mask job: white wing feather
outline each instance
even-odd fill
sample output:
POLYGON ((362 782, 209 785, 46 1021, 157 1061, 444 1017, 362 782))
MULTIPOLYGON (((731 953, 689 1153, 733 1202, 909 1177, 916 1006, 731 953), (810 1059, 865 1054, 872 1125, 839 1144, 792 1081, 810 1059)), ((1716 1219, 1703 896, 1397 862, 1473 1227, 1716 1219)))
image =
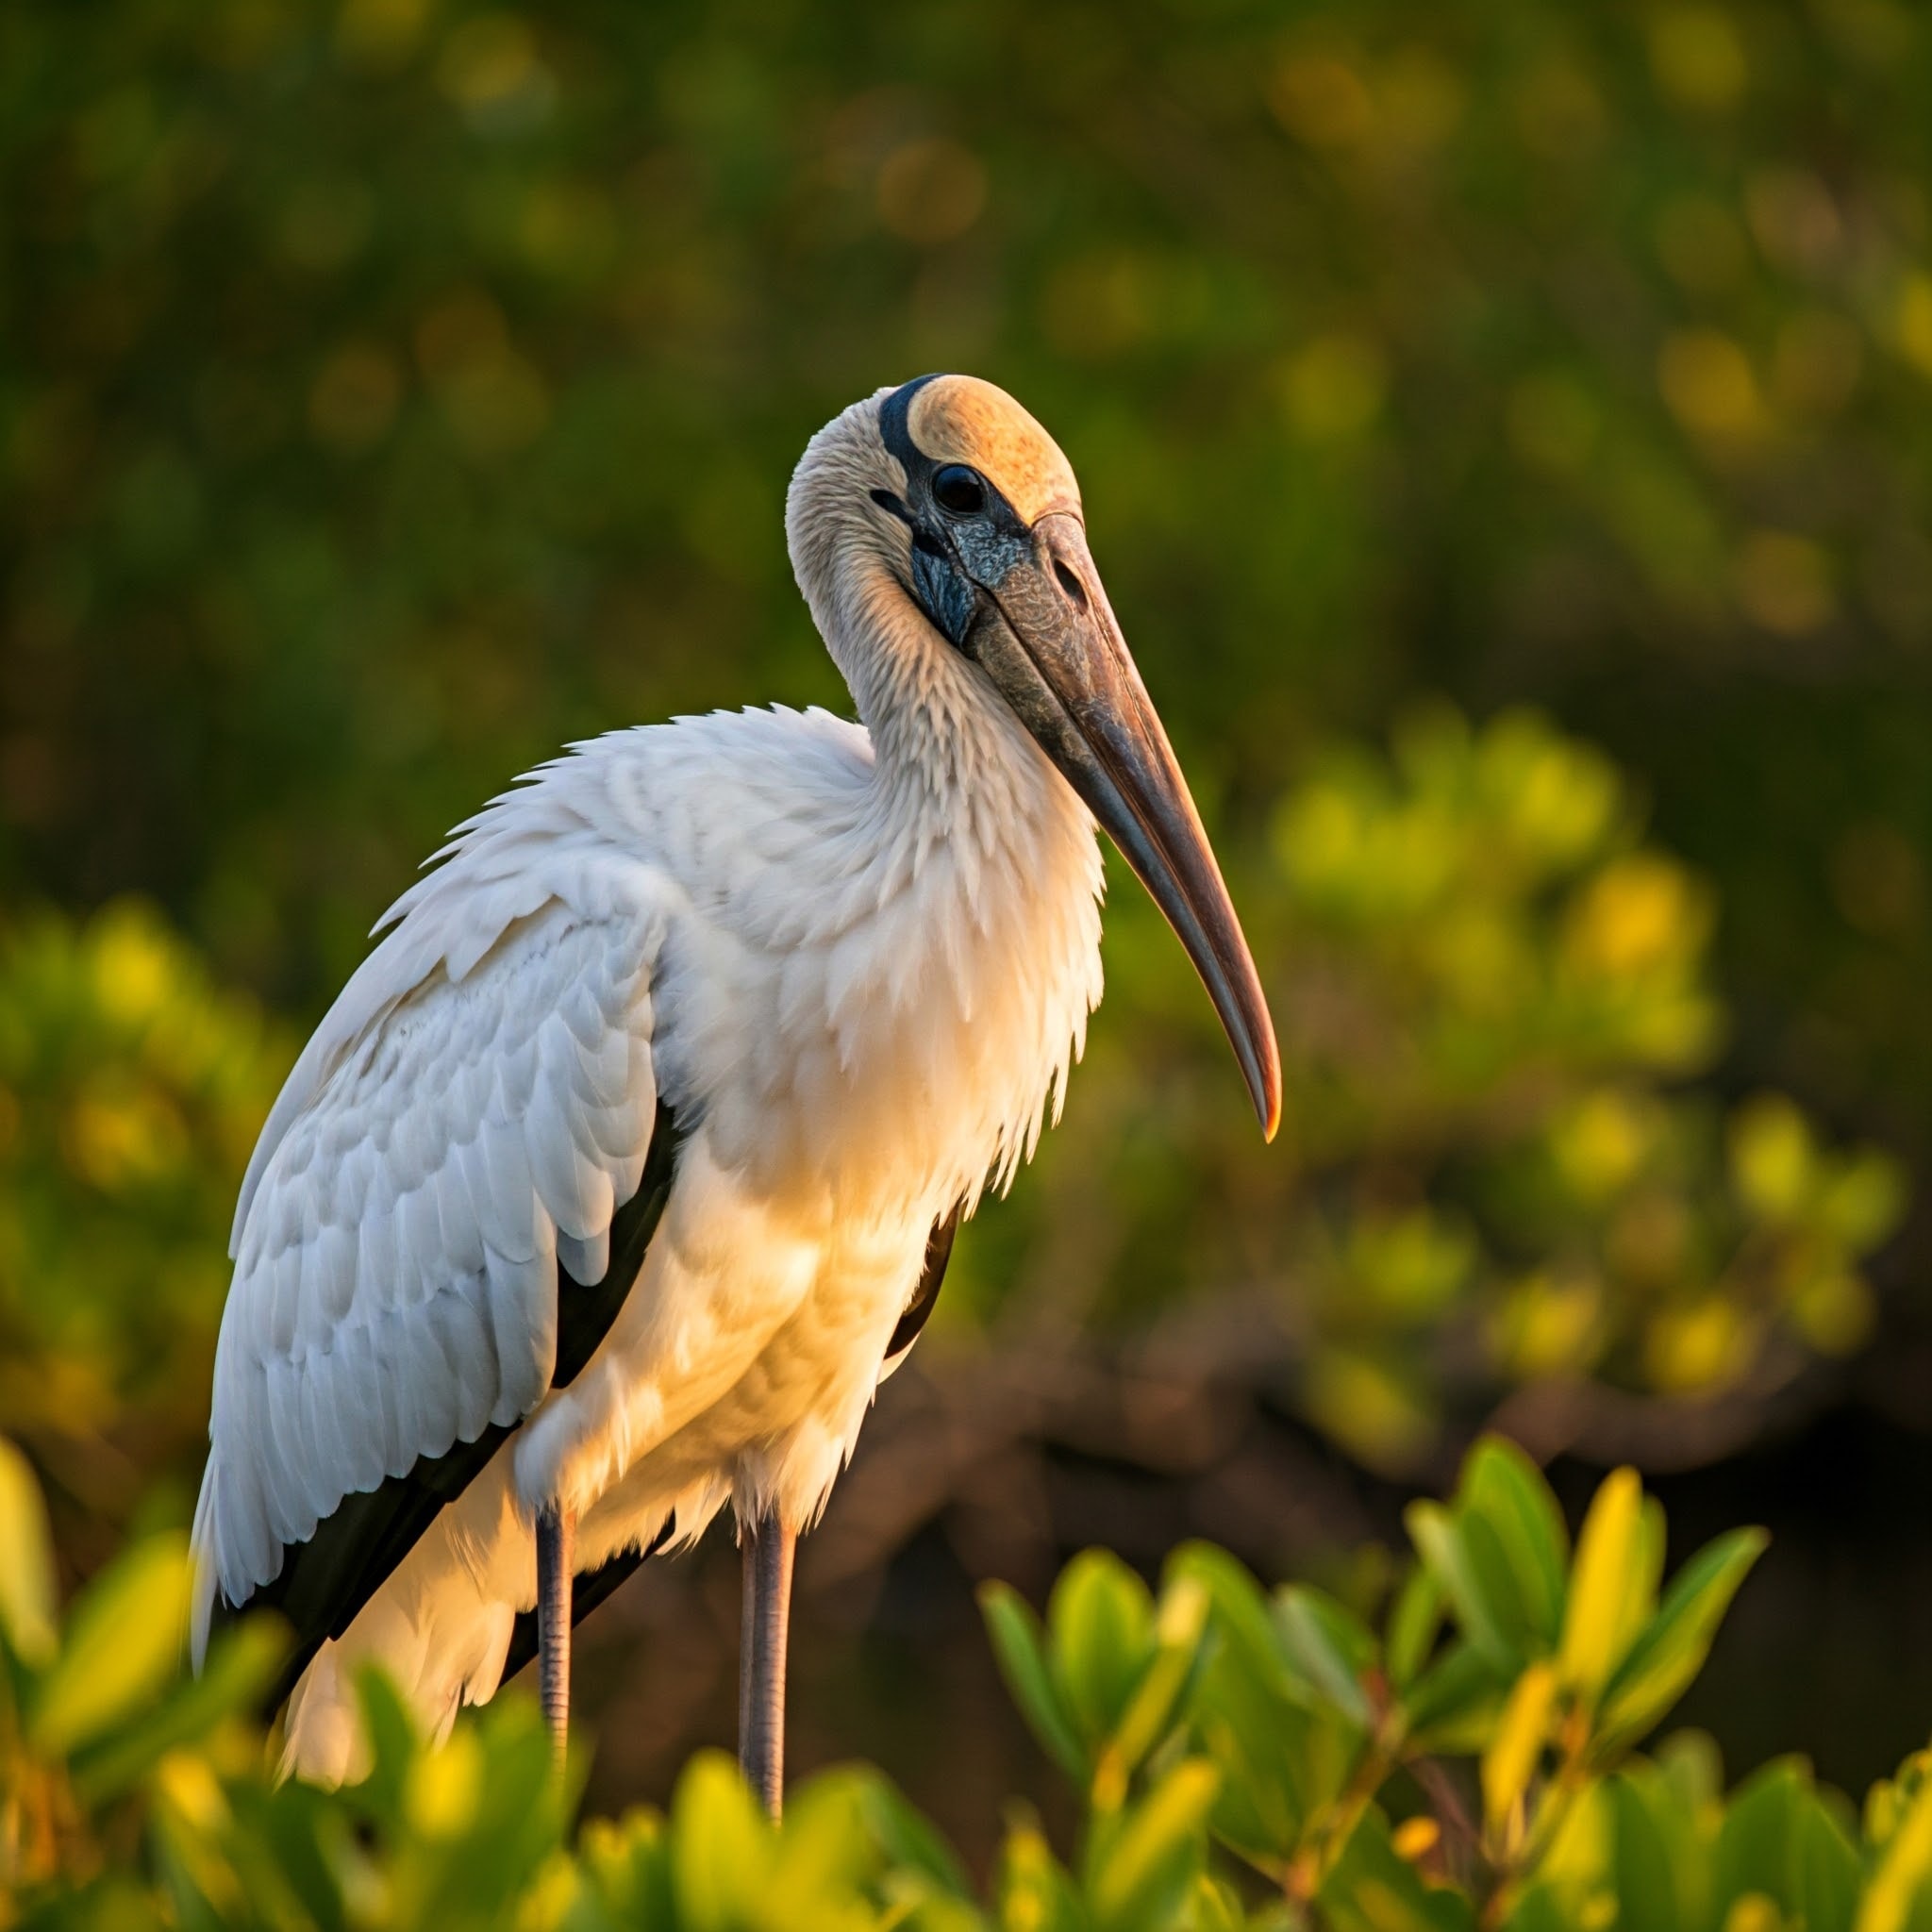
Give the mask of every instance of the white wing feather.
POLYGON ((462 827, 444 862, 392 908, 393 928, 354 976, 296 1064, 265 1126, 243 1184, 231 1246, 234 1274, 217 1351, 209 1458, 193 1531, 201 1563, 195 1637, 198 1658, 216 1591, 237 1603, 279 1574, 285 1546, 306 1541, 343 1498, 528 1412, 548 1390, 556 1356, 556 1260, 581 1280, 602 1277, 612 1214, 639 1188, 656 1111, 650 986, 675 887, 603 832, 590 761, 563 760, 462 827))

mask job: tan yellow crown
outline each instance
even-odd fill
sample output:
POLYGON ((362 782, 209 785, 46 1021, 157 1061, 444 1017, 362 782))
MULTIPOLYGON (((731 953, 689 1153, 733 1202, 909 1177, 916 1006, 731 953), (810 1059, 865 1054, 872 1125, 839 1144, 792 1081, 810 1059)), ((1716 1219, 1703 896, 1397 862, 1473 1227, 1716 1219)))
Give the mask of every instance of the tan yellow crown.
POLYGON ((1024 408, 998 387, 976 377, 949 374, 927 383, 912 399, 907 425, 915 445, 937 463, 966 463, 979 472, 1000 491, 1025 524, 1057 510, 1080 510, 1079 490, 1070 463, 1050 436, 1024 408))

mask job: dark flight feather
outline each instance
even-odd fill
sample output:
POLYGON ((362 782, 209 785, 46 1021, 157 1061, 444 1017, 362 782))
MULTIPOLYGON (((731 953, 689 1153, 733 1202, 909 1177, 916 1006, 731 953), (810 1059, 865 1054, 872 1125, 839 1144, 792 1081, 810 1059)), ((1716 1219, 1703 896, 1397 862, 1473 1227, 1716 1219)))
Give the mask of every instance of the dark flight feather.
MULTIPOLYGON (((341 1636, 372 1595, 404 1560, 442 1508, 458 1498, 516 1430, 520 1424, 488 1425, 474 1441, 457 1443, 441 1457, 420 1458, 404 1475, 388 1477, 373 1491, 346 1496, 304 1543, 287 1547, 279 1574, 235 1607, 217 1594, 212 1625, 219 1630, 248 1609, 275 1608, 294 1627, 295 1644, 271 1696, 276 1705, 286 1697, 323 1642, 341 1636)), ((671 1191, 681 1135, 671 1110, 659 1103, 640 1189, 612 1218, 608 1269, 596 1283, 581 1284, 558 1265, 558 1339, 552 1388, 567 1387, 581 1372, 611 1327, 638 1276, 671 1191)))

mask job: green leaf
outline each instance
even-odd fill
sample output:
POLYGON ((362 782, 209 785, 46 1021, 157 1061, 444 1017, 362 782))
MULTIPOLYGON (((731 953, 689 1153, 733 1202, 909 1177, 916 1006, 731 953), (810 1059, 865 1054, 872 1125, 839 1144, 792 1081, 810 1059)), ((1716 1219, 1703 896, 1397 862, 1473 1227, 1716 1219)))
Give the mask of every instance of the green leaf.
POLYGON ((1613 1840, 1611 1867, 1618 1906, 1617 1932, 1676 1932, 1685 1920, 1680 1907, 1680 1886, 1691 1875, 1679 1870, 1687 1861, 1681 1855, 1674 1861, 1673 1847, 1643 1787, 1621 1775, 1608 1779, 1603 1787, 1612 1824, 1613 1840))
POLYGON ((1795 1910, 1794 1853, 1795 1826, 1801 1808, 1809 1797, 1807 1770, 1797 1759, 1784 1758, 1763 1767, 1744 1783, 1732 1797, 1718 1837, 1715 1857, 1715 1903, 1720 1922, 1736 1900, 1755 1892, 1772 1900, 1787 1918, 1795 1910))
POLYGON ((37 1749, 49 1756, 61 1757, 94 1740, 116 1724, 142 1712, 184 1662, 192 1573, 185 1537, 172 1533, 152 1538, 125 1553, 90 1588, 75 1609, 61 1655, 43 1678, 34 1707, 30 1731, 37 1749))
POLYGON ((1864 1882, 1861 1859, 1852 1837, 1815 1791, 1803 1815, 1794 1840, 1797 1868, 1796 1905, 1807 1932, 1852 1932, 1864 1882))
POLYGON ((1493 1521, 1479 1513, 1464 1510, 1457 1515, 1457 1532, 1473 1577, 1491 1619, 1507 1646, 1511 1659, 1519 1666, 1549 1652, 1552 1639, 1540 1625, 1530 1591, 1493 1521))
POLYGON ((1112 1553, 1091 1549, 1075 1556, 1061 1573, 1049 1600, 1046 1620, 1048 1658, 1065 1707, 1090 1750, 1111 1734, 1152 1657, 1155 1644, 1152 1599, 1144 1582, 1112 1553))
POLYGON ((865 1769, 835 1769, 813 1777, 788 1792, 776 1852, 767 1883, 770 1895, 786 1899, 800 1919, 811 1908, 827 1917, 852 1905, 885 1874, 883 1850, 871 1826, 870 1787, 881 1782, 876 1774, 865 1769))
POLYGON ((1260 1679, 1275 1682, 1304 1700, 1307 1689, 1285 1671, 1278 1635, 1266 1596, 1249 1571, 1224 1551, 1201 1541, 1182 1545, 1170 1559, 1165 1572, 1167 1587, 1183 1578, 1196 1582, 1207 1591, 1211 1607, 1211 1621, 1218 1641, 1238 1650, 1244 1668, 1260 1679))
POLYGON ((1092 1873, 1089 1891, 1095 1926, 1127 1932, 1171 1924, 1175 1908, 1199 1869, 1206 1821, 1220 1783, 1214 1767, 1204 1760, 1191 1757, 1173 1767, 1124 1817, 1092 1873))
POLYGON ((371 1749, 369 1774, 348 1794, 360 1815, 374 1826, 402 1812, 409 1769, 424 1747, 411 1714, 389 1674, 375 1663, 366 1663, 358 1670, 356 1682, 358 1707, 371 1749))
POLYGON ((1869 1884, 1856 1920, 1856 1932, 1908 1932, 1917 1921, 1922 1901, 1932 1887, 1932 1777, 1924 1781, 1897 1824, 1869 1884))
POLYGON ((76 1790, 85 1801, 96 1805, 121 1793, 148 1771, 166 1752, 205 1740, 222 1721, 251 1707, 270 1683, 288 1647, 286 1628, 273 1615, 250 1616, 213 1647, 202 1674, 179 1680, 150 1712, 75 1753, 73 1770, 76 1790))
POLYGON ((1222 1789, 1213 1816, 1213 1828, 1227 1845, 1276 1882, 1298 1849, 1307 1819, 1346 1783, 1354 1754, 1337 1748, 1339 1720, 1320 1715, 1286 1694, 1284 1672, 1257 1673, 1241 1645, 1218 1641, 1209 1645, 1189 1694, 1188 1719, 1193 1740, 1222 1772, 1222 1789))
POLYGON ((1071 1780, 1084 1787, 1090 1774, 1088 1758, 1046 1662, 1043 1631, 1034 1612, 1009 1586, 992 1581, 980 1587, 978 1601, 1000 1671, 1015 1702, 1042 1747, 1071 1780))
POLYGON ((0 1636, 23 1663, 36 1670, 50 1661, 57 1648, 57 1606, 52 1541, 44 1502, 31 1464, 12 1441, 0 1436, 0 1636))
POLYGON ((564 1923, 575 1932, 615 1932, 615 1927, 675 1924, 675 1906, 671 1888, 668 1828, 658 1812, 639 1807, 618 1820, 589 1819, 581 1828, 577 1845, 578 1896, 564 1923))
POLYGON ((1481 1752, 1511 1682, 1471 1644, 1457 1644, 1430 1666, 1407 1695, 1404 1705, 1410 1744, 1419 1751, 1457 1755, 1481 1752))
POLYGON ((998 1924, 1018 1932, 1091 1932, 1070 1877, 1055 1857, 1042 1834, 1029 1818, 1011 1825, 1002 1849, 996 1890, 998 1924))
POLYGON ((891 1780, 876 1772, 864 1773, 859 1789, 866 1824, 897 1875, 915 1874, 940 1891, 966 1901, 973 1893, 964 1867, 941 1832, 909 1802, 891 1780))
POLYGON ((1515 1686, 1482 1757, 1481 1774, 1486 1826, 1493 1837, 1503 1830, 1523 1797, 1537 1768, 1549 1735, 1558 1685, 1556 1671, 1544 1661, 1527 1667, 1515 1686))
POLYGON ((1418 1553, 1442 1591, 1465 1637, 1499 1675, 1512 1682, 1524 1660, 1506 1635, 1485 1593, 1456 1519, 1441 1505, 1419 1501, 1407 1508, 1404 1518, 1418 1553))
POLYGON ((1182 1576, 1164 1589, 1156 1618, 1154 1653, 1107 1743, 1107 1751, 1124 1775, 1132 1773, 1170 1729, 1178 1702, 1196 1665, 1210 1609, 1208 1593, 1197 1581, 1182 1576))
POLYGON ((671 1872, 682 1926, 692 1932, 734 1932, 754 1916, 774 1859, 775 1837, 734 1760, 714 1750, 693 1757, 678 1781, 671 1807, 671 1872))
POLYGON ((1285 1654, 1322 1694, 1356 1724, 1367 1729, 1373 1723, 1373 1712, 1362 1680, 1375 1659, 1374 1636, 1343 1606, 1310 1586, 1291 1586, 1276 1594, 1274 1619, 1285 1654))
POLYGON ((1634 1469, 1615 1470, 1600 1487, 1584 1522, 1571 1580, 1559 1656, 1562 1680, 1593 1703, 1635 1638, 1649 1608, 1641 1594, 1646 1539, 1640 1480, 1634 1469))
POLYGON ((1425 1663, 1441 1624, 1444 1597, 1440 1579, 1425 1565, 1418 1564, 1409 1570, 1390 1613, 1384 1651, 1391 1682, 1400 1690, 1409 1685, 1425 1663))
POLYGON ((1705 1662, 1718 1628, 1738 1589, 1769 1542, 1764 1531, 1745 1527, 1713 1541, 1683 1566, 1672 1582, 1657 1611, 1639 1636, 1607 1687, 1595 1728, 1599 1749, 1610 1750, 1637 1740, 1659 1722, 1689 1686, 1705 1662))
POLYGON ((1317 1897, 1321 1924, 1334 1932, 1472 1932, 1475 1914, 1469 1901, 1454 1891, 1425 1886, 1415 1868, 1394 1851, 1387 1820, 1373 1806, 1362 1817, 1321 1885, 1317 1897))
POLYGON ((1479 1441, 1466 1460, 1456 1502, 1459 1518, 1478 1517, 1491 1527, 1509 1567, 1528 1626, 1546 1648, 1556 1643, 1563 1611, 1569 1539, 1559 1507, 1540 1469, 1518 1445, 1505 1438, 1490 1436, 1479 1441))

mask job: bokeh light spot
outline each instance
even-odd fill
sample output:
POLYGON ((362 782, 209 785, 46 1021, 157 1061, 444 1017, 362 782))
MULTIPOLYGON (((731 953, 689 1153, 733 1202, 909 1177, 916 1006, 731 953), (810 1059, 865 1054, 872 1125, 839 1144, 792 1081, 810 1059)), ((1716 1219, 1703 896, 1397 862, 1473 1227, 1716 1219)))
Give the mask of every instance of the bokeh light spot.
POLYGON ((1512 449, 1530 466, 1560 474, 1573 474, 1583 469, 1596 445, 1601 417, 1595 401, 1576 380, 1562 372, 1542 372, 1524 376, 1512 387, 1507 407, 1507 423, 1512 449))
POLYGON ((308 397, 308 421, 315 439, 325 446, 347 454, 358 453, 380 443, 394 420, 402 393, 402 375, 394 358, 380 348, 367 343, 348 343, 334 352, 319 370, 308 397))
POLYGON ((1658 258, 1666 271, 1683 287, 1699 292, 1718 292, 1733 287, 1749 267, 1748 251, 1741 225, 1728 206, 1709 195, 1687 194, 1670 200, 1658 216, 1655 234, 1658 258))
POLYGON ((1897 344, 1908 361, 1928 376, 1932 376, 1932 275, 1918 271, 1905 278, 1898 300, 1895 325, 1897 344))
POLYGON ((874 196, 880 220, 889 231, 908 241, 928 245, 957 239, 975 225, 986 206, 988 188, 986 169, 977 157, 957 141, 938 136, 908 142, 894 149, 880 165, 874 196))
POLYGON ((1375 125, 1374 108, 1366 85, 1355 69, 1335 55, 1299 52, 1282 60, 1268 89, 1269 105, 1285 129, 1311 146, 1335 148, 1353 145, 1368 138, 1375 125))
POLYGON ((1524 145, 1543 159, 1574 162, 1585 158, 1598 147, 1606 131, 1607 114, 1600 93, 1589 76, 1568 58, 1545 58, 1533 65, 1517 83, 1514 97, 1514 118, 1524 145))
POLYGON ((1340 441, 1358 436, 1372 425, 1381 410, 1388 388, 1387 363, 1376 343, 1353 333, 1334 333, 1315 339, 1289 360, 1282 375, 1282 397, 1289 423, 1298 435, 1310 441, 1340 441))
POLYGON ((1769 263, 1796 275, 1813 275, 1827 268, 1839 250, 1843 225, 1836 203, 1823 183, 1807 170, 1779 166, 1755 172, 1746 185, 1744 205, 1752 234, 1769 263))
POLYGON ((1744 93, 1749 78, 1747 56, 1735 24, 1725 12, 1711 7, 1690 7, 1662 10, 1650 23, 1649 44, 1653 71, 1663 92, 1681 106, 1699 111, 1723 111, 1735 106, 1744 93))
POLYGON ((1916 931, 1924 921, 1927 899, 1925 869, 1912 841, 1893 824, 1874 820, 1850 827, 1837 841, 1830 858, 1829 880, 1836 904, 1849 924, 1872 938, 1901 939, 1916 931))
POLYGON ((1848 404, 1860 379, 1864 357, 1864 337, 1857 323, 1841 314, 1823 309, 1808 309, 1788 320, 1778 331, 1772 368, 1772 391, 1780 408, 1791 414, 1818 418, 1835 414, 1848 404))
POLYGON ((458 25, 445 40, 437 65, 437 78, 443 92, 480 131, 503 133, 535 125, 546 116, 555 92, 554 81, 538 56, 536 40, 527 23, 511 13, 493 12, 475 15, 458 25))
POLYGON ((405 63, 418 43, 429 11, 430 0, 344 0, 337 18, 335 37, 338 53, 346 64, 373 71, 392 71, 405 63))
POLYGON ((1785 636, 1803 636, 1821 628, 1834 614, 1836 602, 1830 580, 1828 558, 1821 545, 1807 538, 1783 531, 1762 530, 1751 533, 1740 547, 1736 562, 1737 599, 1746 614, 1764 628, 1785 636))
POLYGON ((1716 330, 1699 329, 1675 332, 1666 339, 1658 358, 1658 384, 1667 405, 1684 426, 1700 437, 1733 441, 1750 439, 1765 427, 1765 413, 1757 380, 1747 355, 1735 340, 1716 330))

